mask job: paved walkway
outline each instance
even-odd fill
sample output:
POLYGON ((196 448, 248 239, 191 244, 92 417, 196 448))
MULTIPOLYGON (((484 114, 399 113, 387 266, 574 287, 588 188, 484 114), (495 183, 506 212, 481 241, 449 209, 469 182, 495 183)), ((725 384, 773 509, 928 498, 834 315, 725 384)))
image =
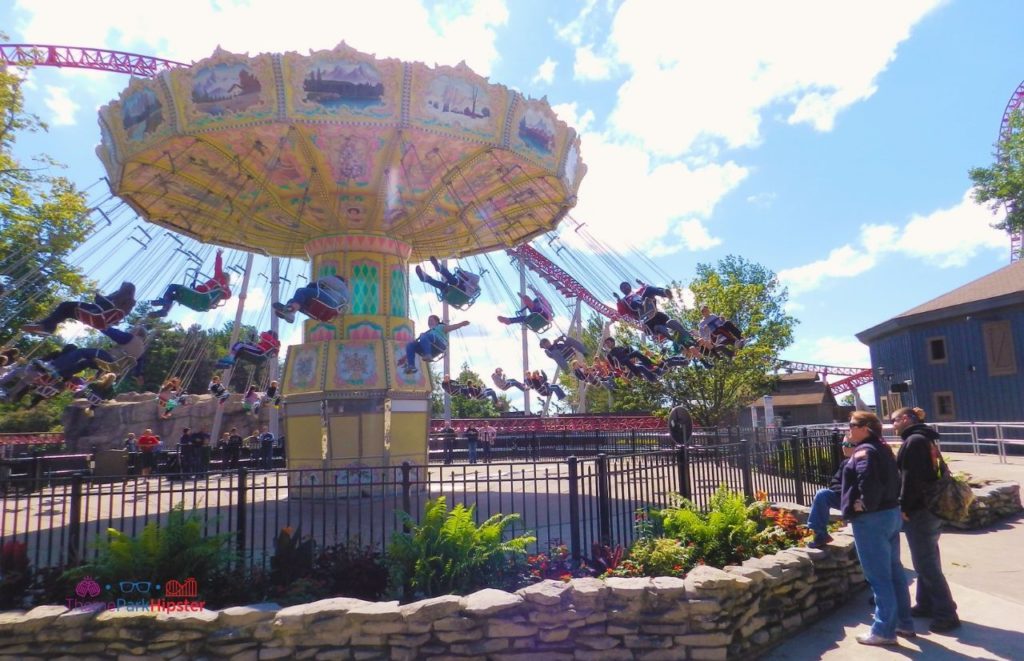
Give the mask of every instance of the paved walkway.
MULTIPOLYGON (((940 542, 944 572, 951 586, 963 627, 947 634, 928 633, 928 619, 917 619, 918 635, 914 640, 901 638, 899 647, 884 648, 859 645, 855 635, 866 631, 871 621, 870 590, 858 594, 843 608, 759 657, 765 660, 860 659, 979 659, 1024 660, 1024 516, 1018 516, 981 531, 943 533, 940 542)), ((1008 464, 1000 464, 996 456, 946 453, 946 458, 953 472, 965 471, 979 478, 1024 483, 1024 458, 1010 458, 1008 464)), ((904 541, 902 558, 909 575, 913 578, 909 553, 904 541)))

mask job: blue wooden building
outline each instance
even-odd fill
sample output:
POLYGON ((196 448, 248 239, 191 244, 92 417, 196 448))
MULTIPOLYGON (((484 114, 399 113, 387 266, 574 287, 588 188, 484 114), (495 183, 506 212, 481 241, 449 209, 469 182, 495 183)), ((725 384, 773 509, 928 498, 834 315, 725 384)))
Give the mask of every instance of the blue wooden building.
POLYGON ((919 406, 927 412, 929 421, 1024 421, 1024 374, 1019 363, 1024 353, 1024 261, 1019 261, 856 334, 857 338, 869 346, 879 415, 887 418, 893 410, 902 406, 919 406))

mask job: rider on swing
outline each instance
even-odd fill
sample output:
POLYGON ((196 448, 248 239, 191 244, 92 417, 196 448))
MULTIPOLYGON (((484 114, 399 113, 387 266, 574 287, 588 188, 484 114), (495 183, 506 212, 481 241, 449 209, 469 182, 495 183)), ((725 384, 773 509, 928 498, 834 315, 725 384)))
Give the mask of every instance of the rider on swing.
POLYGON ((27 333, 42 335, 53 334, 60 323, 70 319, 77 318, 79 314, 92 315, 99 315, 104 318, 97 330, 102 330, 108 326, 118 322, 129 314, 135 305, 135 285, 130 282, 122 282, 120 288, 108 296, 96 292, 93 303, 73 301, 65 301, 61 303, 46 317, 40 321, 23 326, 22 330, 27 333), (107 319, 108 312, 117 319, 112 321, 107 319))
POLYGON ((498 316, 497 320, 502 323, 507 325, 526 322, 535 315, 540 315, 546 322, 550 322, 553 316, 553 312, 550 304, 542 294, 536 289, 531 284, 528 288, 536 295, 533 299, 524 294, 520 294, 522 306, 521 312, 518 316, 512 317, 498 316))
POLYGON ((430 256, 430 262, 442 277, 443 281, 427 276, 420 265, 415 266, 415 273, 421 281, 435 287, 443 297, 451 287, 461 292, 468 298, 472 299, 480 292, 479 284, 480 276, 457 268, 454 274, 450 271, 433 256, 430 256))
POLYGON ((151 305, 156 307, 147 315, 152 318, 166 317, 175 301, 180 301, 183 294, 189 293, 207 295, 209 302, 208 307, 202 311, 207 311, 231 297, 230 284, 230 275, 223 270, 222 249, 217 249, 215 259, 214 275, 204 283, 188 287, 176 284, 169 284, 161 298, 150 301, 151 305))
POLYGON ((222 358, 215 364, 220 369, 234 364, 237 359, 244 358, 257 362, 264 360, 267 356, 277 354, 280 348, 280 343, 277 333, 272 330, 267 330, 259 334, 258 342, 237 342, 231 347, 230 355, 222 358))
POLYGON ((408 374, 417 373, 416 360, 416 355, 420 355, 424 360, 428 361, 443 354, 448 348, 448 333, 469 325, 470 321, 464 321, 452 324, 443 324, 437 315, 429 315, 428 320, 428 330, 418 336, 416 340, 406 345, 406 355, 399 358, 397 364, 404 367, 404 371, 408 374))
MULTIPOLYGON (((312 282, 296 290, 292 298, 286 303, 274 302, 273 307, 275 315, 289 323, 293 323, 295 319, 295 312, 301 310, 309 314, 309 304, 316 299, 332 310, 338 310, 348 303, 350 295, 347 283, 343 277, 335 275, 329 275, 312 282)), ((320 321, 329 321, 324 318, 320 321)))

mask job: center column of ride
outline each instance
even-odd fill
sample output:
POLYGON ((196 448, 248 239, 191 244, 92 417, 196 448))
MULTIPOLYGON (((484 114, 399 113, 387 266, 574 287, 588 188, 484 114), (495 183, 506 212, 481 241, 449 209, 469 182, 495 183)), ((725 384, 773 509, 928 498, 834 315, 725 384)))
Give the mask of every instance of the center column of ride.
POLYGON ((310 282, 333 274, 345 278, 350 292, 349 306, 341 315, 327 321, 304 317, 303 342, 288 349, 283 381, 288 468, 342 469, 339 479, 350 477, 353 469, 411 462, 419 465, 426 462, 430 385, 427 367, 420 362, 418 373, 407 374, 395 365, 406 344, 415 338, 413 322, 409 319, 408 262, 412 249, 409 244, 381 235, 350 234, 319 237, 304 245, 312 264, 310 282))

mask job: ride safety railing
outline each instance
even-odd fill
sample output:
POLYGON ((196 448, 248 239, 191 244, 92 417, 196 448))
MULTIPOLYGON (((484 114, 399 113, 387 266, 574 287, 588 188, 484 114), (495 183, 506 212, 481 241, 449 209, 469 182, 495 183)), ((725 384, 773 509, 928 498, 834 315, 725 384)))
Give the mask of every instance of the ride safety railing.
POLYGON ((31 490, 0 483, 5 506, 0 513, 3 543, 14 539, 27 544, 30 561, 35 568, 65 568, 94 557, 98 543, 112 527, 135 537, 149 524, 163 525, 176 504, 201 520, 206 536, 230 532, 239 563, 268 567, 278 532, 287 527, 313 538, 319 545, 350 544, 385 549, 402 526, 399 511, 419 522, 426 501, 445 495, 449 508, 461 503, 474 508, 478 523, 497 513, 521 515, 510 534, 529 532, 537 536, 536 549, 547 550, 551 544, 567 544, 575 558, 590 558, 594 545, 627 546, 634 540, 637 512, 645 508, 663 508, 673 504, 678 493, 702 510, 722 484, 751 498, 762 494, 772 501, 809 505, 816 489, 825 485, 838 463, 840 435, 829 430, 808 431, 779 438, 677 446, 652 446, 636 452, 626 451, 523 461, 522 457, 477 456, 478 463, 377 466, 353 465, 284 470, 223 469, 190 475, 166 474, 154 477, 73 475, 50 477, 42 487, 31 490))

